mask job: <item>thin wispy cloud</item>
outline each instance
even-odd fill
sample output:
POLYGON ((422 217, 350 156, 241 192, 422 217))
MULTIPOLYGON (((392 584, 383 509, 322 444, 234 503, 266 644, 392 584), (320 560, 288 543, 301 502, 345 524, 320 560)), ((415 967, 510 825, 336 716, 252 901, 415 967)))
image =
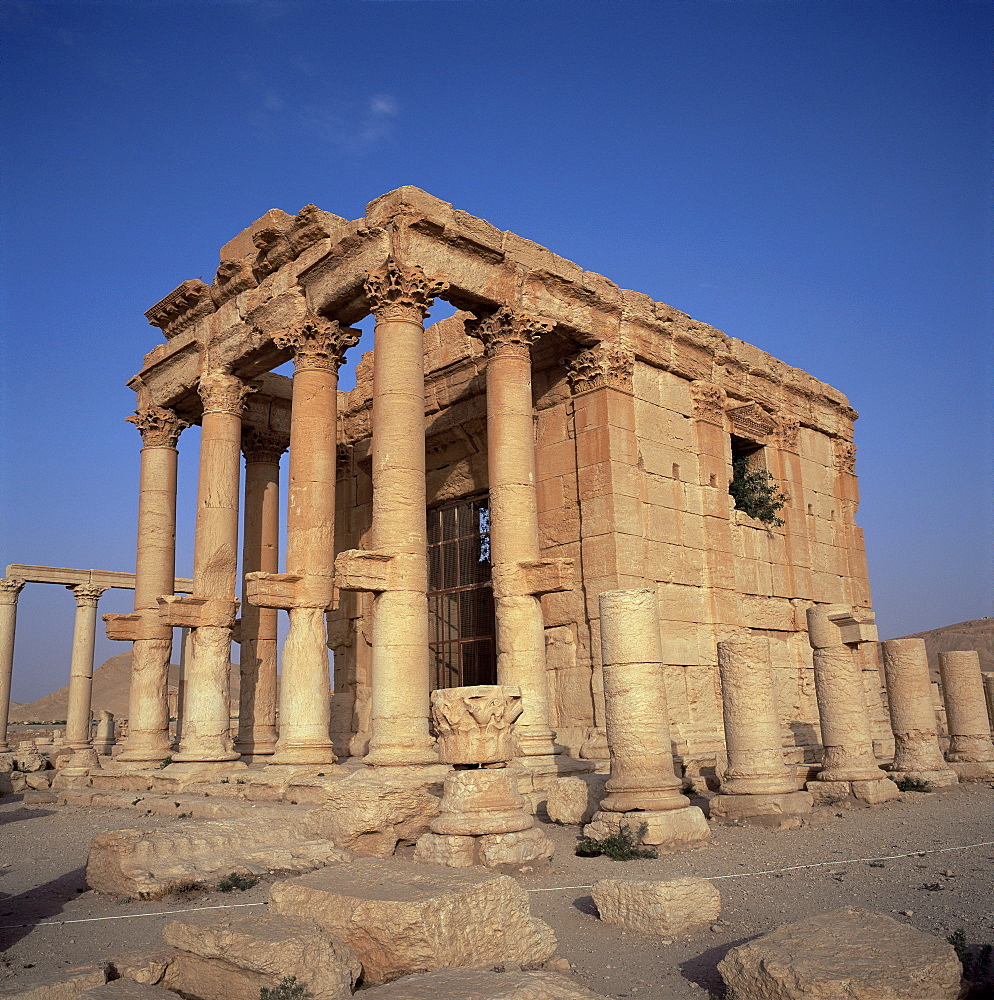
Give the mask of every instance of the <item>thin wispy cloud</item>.
POLYGON ((377 144, 391 137, 400 111, 398 103, 391 94, 378 94, 360 99, 338 98, 304 105, 296 115, 297 125, 314 137, 335 147, 340 151, 352 154, 362 154, 377 144))

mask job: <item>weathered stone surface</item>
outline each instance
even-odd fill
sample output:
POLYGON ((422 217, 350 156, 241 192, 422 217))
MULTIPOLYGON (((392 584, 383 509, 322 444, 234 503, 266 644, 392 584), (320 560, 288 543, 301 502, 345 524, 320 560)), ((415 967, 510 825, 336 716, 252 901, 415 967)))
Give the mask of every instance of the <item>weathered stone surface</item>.
POLYGON ((102 964, 65 970, 37 982, 31 986, 8 989, 0 989, 0 996, 5 1000, 76 1000, 80 994, 94 987, 103 985, 106 980, 106 970, 102 964))
POLYGON ((546 807, 549 818, 554 822, 565 824, 576 824, 589 822, 598 808, 600 800, 604 797, 606 776, 594 774, 583 778, 574 776, 561 778, 554 781, 548 792, 546 807))
POLYGON ((436 689, 431 695, 431 715, 438 735, 440 760, 452 764, 479 764, 510 761, 518 751, 512 725, 522 715, 522 698, 520 688, 495 685, 478 685, 465 687, 436 689))
POLYGON ((479 863, 478 848, 480 838, 471 836, 449 835, 426 833, 419 838, 415 847, 414 858, 418 862, 435 864, 458 868, 469 867, 479 863))
POLYGON ((709 805, 709 814, 711 819, 721 818, 726 820, 805 815, 810 813, 813 803, 812 794, 806 791, 796 791, 790 793, 720 794, 711 799, 709 805))
POLYGON ((433 833, 448 835, 462 835, 506 834, 531 828, 535 819, 525 811, 526 803, 517 790, 515 774, 507 768, 481 769, 455 770, 446 776, 440 814, 429 824, 433 833))
POLYGON ((456 969, 448 968, 437 972, 407 976, 386 985, 376 987, 361 994, 364 1000, 464 1000, 603 1000, 602 995, 594 993, 562 975, 544 971, 497 972, 479 969, 456 969))
POLYGON ((601 811, 596 813, 591 822, 583 828, 584 836, 599 839, 618 833, 623 828, 629 829, 637 841, 644 845, 651 846, 663 851, 678 850, 698 845, 710 839, 711 831, 702 811, 696 805, 681 809, 622 813, 601 811), (639 831, 643 824, 647 828, 639 837, 639 831))
POLYGON ((533 862, 542 862, 551 859, 555 849, 553 842, 537 827, 526 830, 502 834, 487 835, 480 838, 480 853, 483 864, 489 867, 496 867, 500 865, 521 865, 533 862))
POLYGON ((193 821, 152 831, 128 829, 101 833, 92 840, 87 866, 87 885, 105 894, 149 899, 159 897, 178 888, 213 881, 234 871, 304 871, 332 861, 343 861, 348 855, 327 840, 314 840, 307 831, 305 822, 296 827, 291 819, 276 829, 270 820, 252 819, 193 821))
POLYGON ((886 777, 877 780, 861 781, 853 781, 851 784, 854 797, 871 805, 879 804, 899 798, 900 792, 895 783, 886 777))
POLYGON ((169 922, 163 930, 164 941, 179 950, 175 970, 170 973, 170 983, 205 1000, 258 1000, 261 987, 278 985, 284 977, 293 976, 314 1000, 330 1000, 350 996, 362 969, 358 958, 349 946, 312 926, 272 914, 231 917, 211 913, 193 915, 169 922), (210 978, 218 983, 207 988, 203 963, 221 963, 222 975, 210 978))
POLYGON ((452 966, 497 965, 507 963, 538 965, 553 954, 557 944, 550 927, 530 915, 526 893, 512 878, 479 872, 432 869, 403 861, 357 859, 350 865, 339 864, 272 886, 270 912, 308 921, 348 943, 363 964, 365 982, 374 986, 406 973, 452 966))
POLYGON ((730 950, 717 967, 735 1000, 930 1000, 955 1000, 959 997, 962 968, 951 945, 881 914, 847 907, 784 926, 767 935, 730 950))
POLYGON ((718 889, 707 879, 685 878, 676 880, 652 882, 609 879, 596 882, 591 893, 603 921, 633 930, 665 936, 682 934, 718 919, 721 911, 721 901, 718 889))
POLYGON ((175 1000, 176 994, 168 990, 155 985, 144 984, 131 979, 123 978, 95 987, 77 996, 76 1000, 175 1000))
POLYGON ((110 963, 111 973, 119 978, 129 979, 154 986, 162 981, 175 958, 175 953, 169 948, 152 954, 142 953, 129 953, 115 957, 110 963))

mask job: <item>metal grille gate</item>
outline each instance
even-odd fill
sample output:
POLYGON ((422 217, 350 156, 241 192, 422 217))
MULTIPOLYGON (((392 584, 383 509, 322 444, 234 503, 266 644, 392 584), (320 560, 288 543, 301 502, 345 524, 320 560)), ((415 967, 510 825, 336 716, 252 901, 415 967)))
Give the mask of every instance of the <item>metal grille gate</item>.
POLYGON ((489 544, 489 501, 485 496, 428 509, 427 515, 429 578, 428 584, 429 634, 433 689, 467 685, 496 684, 495 623, 489 544))

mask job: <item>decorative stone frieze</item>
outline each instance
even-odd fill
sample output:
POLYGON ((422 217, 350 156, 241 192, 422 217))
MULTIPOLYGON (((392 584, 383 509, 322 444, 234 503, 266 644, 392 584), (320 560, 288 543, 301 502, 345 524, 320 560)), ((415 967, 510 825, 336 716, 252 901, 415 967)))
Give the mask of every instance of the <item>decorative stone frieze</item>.
POLYGON ((198 387, 198 392, 203 402, 205 414, 212 413, 222 413, 240 416, 244 408, 248 394, 256 391, 256 387, 236 376, 222 372, 208 372, 201 376, 198 387))
POLYGON ((337 372, 344 360, 345 351, 357 344, 361 334, 360 330, 344 327, 336 321, 325 319, 309 311, 300 321, 274 337, 275 345, 281 349, 289 349, 293 352, 296 371, 319 368, 337 372))
POLYGON ((176 448, 180 433, 189 426, 189 422, 179 418, 173 410, 155 406, 137 409, 134 415, 125 418, 126 421, 135 425, 142 437, 143 447, 150 448, 176 448))
POLYGON ((212 296, 216 306, 220 306, 226 301, 244 291, 256 287, 258 283, 254 272, 248 261, 240 260, 238 261, 222 261, 217 271, 212 288, 212 296))
POLYGON ((732 433, 747 440, 760 444, 764 443, 776 426, 776 421, 754 401, 743 405, 728 408, 726 412, 730 420, 732 433))
POLYGON ((605 387, 631 392, 635 357, 634 351, 627 344, 607 341, 602 341, 595 346, 571 357, 566 360, 567 376, 574 394, 605 387))
POLYGON ((435 298, 445 293, 449 287, 447 282, 429 279, 419 265, 401 265, 390 257, 383 268, 369 272, 364 285, 371 309, 379 320, 402 319, 412 316, 421 321, 426 316, 435 298))
POLYGON ((198 318, 213 312, 215 308, 210 287, 200 279, 190 279, 182 283, 165 297, 144 313, 151 325, 159 327, 168 340, 179 334, 198 318))
POLYGON ((700 420, 704 420, 714 423, 723 424, 724 420, 726 393, 722 388, 711 383, 695 380, 690 385, 691 396, 695 417, 700 420))
POLYGON ((242 433, 242 452, 247 463, 263 463, 278 464, 282 455, 289 446, 290 442, 287 434, 269 429, 264 429, 245 427, 242 433))
POLYGON ((486 357, 512 352, 528 357, 531 346, 539 336, 549 333, 553 330, 554 324, 533 313, 517 310, 502 306, 493 313, 466 324, 466 333, 483 341, 486 357))
POLYGON ((519 688, 494 684, 434 690, 431 696, 431 715, 438 738, 440 762, 454 764, 485 764, 510 760, 518 753, 512 727, 522 713, 522 696, 519 688))

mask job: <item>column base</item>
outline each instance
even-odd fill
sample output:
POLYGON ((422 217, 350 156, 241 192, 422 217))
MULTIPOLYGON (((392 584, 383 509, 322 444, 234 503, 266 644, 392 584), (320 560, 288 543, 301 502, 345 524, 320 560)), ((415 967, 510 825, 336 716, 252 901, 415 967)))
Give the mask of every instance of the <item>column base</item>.
POLYGON ((68 773, 72 771, 81 771, 86 772, 91 769, 100 769, 100 764, 98 756, 94 749, 90 746, 76 747, 67 747, 71 752, 63 767, 58 770, 68 773))
POLYGON ((526 730, 520 730, 515 728, 515 736, 518 746, 518 752, 520 757, 552 756, 564 753, 566 748, 555 743, 552 731, 542 729, 530 731, 526 730))
POLYGON ((681 809, 662 811, 634 811, 625 813, 598 811, 583 829, 584 836, 599 839, 621 832, 622 828, 627 828, 640 844, 654 847, 665 852, 674 851, 702 844, 711 839, 711 830, 701 809, 695 806, 688 806, 681 809), (643 823, 646 827, 645 833, 638 835, 643 823))
POLYGON ((232 750, 228 751, 216 751, 208 750, 198 751, 194 748, 186 750, 180 750, 172 754, 172 764, 187 763, 208 764, 239 761, 240 757, 238 753, 232 750))
POLYGON ((363 763, 369 766, 398 766, 412 764, 420 765, 435 764, 439 763, 438 753, 433 740, 419 741, 420 745, 415 744, 407 745, 390 744, 376 745, 375 740, 371 740, 368 753, 363 759, 363 763))
POLYGON ((949 766, 957 775, 960 781, 983 780, 994 776, 994 761, 950 761, 949 766))
POLYGON ((248 766, 240 761, 181 761, 170 764, 162 770, 163 776, 172 778, 196 776, 196 780, 206 780, 216 774, 236 769, 246 768, 248 766))
POLYGON ((890 764, 887 768, 887 776, 896 782, 905 779, 909 779, 926 782, 934 787, 949 787, 957 784, 959 780, 956 770, 950 768, 934 769, 922 769, 918 768, 910 769, 897 768, 890 764))
POLYGON ((901 794, 893 780, 887 777, 868 780, 846 781, 831 781, 815 780, 807 782, 804 788, 813 795, 815 805, 832 805, 843 802, 851 796, 868 805, 877 805, 900 798, 901 794))
POLYGON ((233 746, 234 751, 243 756, 259 757, 271 755, 275 753, 277 749, 277 740, 273 738, 269 739, 238 741, 236 740, 233 746))
POLYGON ((814 800, 812 794, 806 791, 795 791, 788 793, 732 794, 723 792, 711 799, 709 805, 710 819, 735 820, 754 820, 767 821, 805 815, 811 812, 814 800))
POLYGON ((274 753, 266 761, 266 767, 314 765, 330 765, 335 763, 338 759, 333 751, 331 742, 322 744, 308 745, 296 745, 282 746, 278 745, 274 753))
POLYGON ((124 748, 116 755, 115 759, 124 762, 147 763, 161 762, 172 754, 173 748, 168 736, 162 735, 159 739, 146 741, 133 740, 129 737, 125 742, 124 748))

